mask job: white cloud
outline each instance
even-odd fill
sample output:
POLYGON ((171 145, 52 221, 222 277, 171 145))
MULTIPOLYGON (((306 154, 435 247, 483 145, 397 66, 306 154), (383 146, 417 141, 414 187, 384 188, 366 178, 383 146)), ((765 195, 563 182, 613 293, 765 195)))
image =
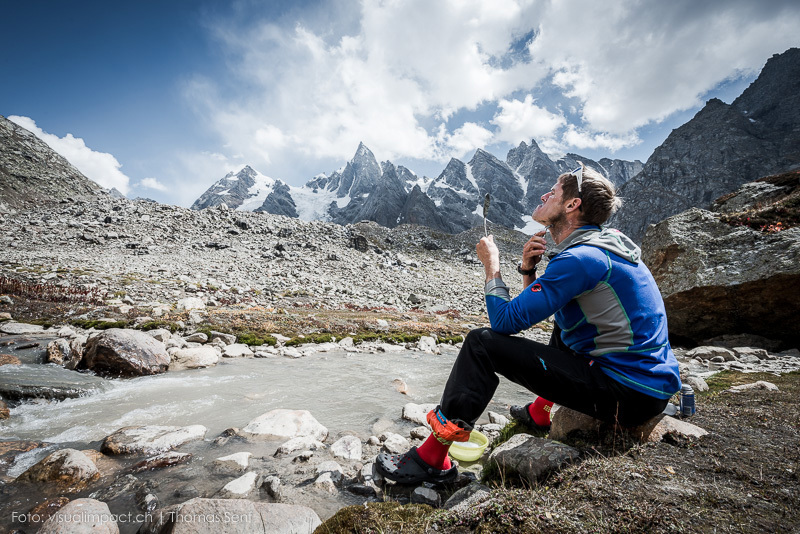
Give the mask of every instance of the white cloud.
POLYGON ((581 149, 587 148, 592 149, 603 149, 614 152, 623 148, 634 146, 640 142, 638 135, 634 133, 630 133, 623 135, 614 135, 607 133, 590 132, 571 125, 563 135, 563 144, 569 146, 581 149))
POLYGON ((535 139, 542 142, 553 138, 558 130, 565 126, 567 121, 563 115, 553 113, 544 108, 537 106, 532 95, 528 93, 523 101, 501 99, 498 105, 499 110, 491 122, 497 126, 498 130, 495 136, 497 140, 516 144, 524 140, 535 139))
POLYGON ((56 135, 45 132, 37 126, 34 120, 28 117, 20 116, 9 116, 8 119, 33 133, 44 142, 78 169, 83 174, 101 186, 108 189, 115 188, 123 194, 127 194, 129 190, 129 177, 120 171, 121 165, 114 156, 108 153, 94 151, 87 146, 82 138, 76 138, 71 133, 62 138, 56 135))
POLYGON ((486 146, 493 137, 493 133, 485 128, 475 123, 470 122, 466 122, 463 126, 455 130, 452 134, 448 132, 445 125, 441 123, 437 136, 437 155, 436 157, 438 161, 448 161, 451 157, 462 158, 478 149, 486 146))
MULTIPOLYGON (((800 26, 800 7, 790 0, 723 0, 627 1, 610 4, 588 0, 499 0, 490 3, 483 0, 361 0, 357 24, 352 24, 352 12, 345 12, 341 21, 323 4, 324 17, 309 12, 292 26, 248 16, 246 25, 217 21, 213 28, 229 61, 229 75, 212 80, 199 77, 187 85, 185 95, 219 134, 228 152, 265 172, 297 183, 327 168, 318 168, 306 177, 298 177, 298 160, 348 160, 361 140, 384 159, 408 158, 435 160, 497 142, 515 143, 531 138, 552 150, 591 148, 610 151, 640 143, 637 128, 702 104, 703 95, 726 79, 757 72, 769 56, 796 44, 796 27, 800 26)), ((334 2, 340 9, 351 4, 334 2)))
POLYGON ((144 188, 151 189, 158 191, 165 192, 169 189, 162 183, 155 178, 148 177, 141 180, 137 185, 144 188))

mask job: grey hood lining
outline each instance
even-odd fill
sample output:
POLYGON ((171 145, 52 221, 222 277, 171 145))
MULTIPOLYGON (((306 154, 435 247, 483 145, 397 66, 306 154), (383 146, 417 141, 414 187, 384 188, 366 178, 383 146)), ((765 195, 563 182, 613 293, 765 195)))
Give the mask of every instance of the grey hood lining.
POLYGON ((550 249, 547 255, 550 260, 567 249, 579 245, 588 245, 603 249, 613 253, 632 263, 637 264, 641 261, 641 249, 629 238, 620 231, 609 228, 601 228, 594 226, 584 226, 572 232, 562 243, 550 249))

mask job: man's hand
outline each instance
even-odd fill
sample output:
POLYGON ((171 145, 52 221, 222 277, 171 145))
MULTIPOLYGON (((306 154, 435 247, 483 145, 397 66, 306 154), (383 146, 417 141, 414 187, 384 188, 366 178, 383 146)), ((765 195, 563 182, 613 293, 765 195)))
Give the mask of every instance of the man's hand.
POLYGON ((487 281, 500 276, 500 272, 499 250, 494 242, 493 235, 490 235, 482 238, 476 246, 476 251, 478 258, 484 266, 487 281))
POLYGON ((522 262, 521 268, 525 270, 533 269, 540 261, 546 249, 546 241, 544 237, 546 231, 543 230, 533 235, 523 247, 522 262))

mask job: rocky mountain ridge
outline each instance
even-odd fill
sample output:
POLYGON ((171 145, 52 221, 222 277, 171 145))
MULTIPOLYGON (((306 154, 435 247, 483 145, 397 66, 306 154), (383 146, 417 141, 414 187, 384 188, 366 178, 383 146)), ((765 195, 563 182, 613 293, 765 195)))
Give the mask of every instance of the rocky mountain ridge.
POLYGON ((648 226, 691 207, 708 208, 716 198, 734 191, 743 184, 765 176, 800 168, 800 49, 792 48, 769 59, 757 79, 730 105, 713 98, 689 122, 674 130, 646 162, 642 172, 620 187, 620 194, 626 202, 611 223, 637 241, 642 239, 648 226))
POLYGON ((453 157, 437 178, 419 177, 405 167, 387 161, 379 164, 371 150, 361 143, 352 159, 339 170, 313 178, 302 187, 287 186, 278 180, 264 177, 260 181, 270 185, 259 186, 255 177, 260 175, 248 166, 238 173, 231 173, 213 185, 193 204, 192 209, 200 209, 225 203, 228 207, 241 211, 262 211, 304 219, 329 221, 344 225, 364 220, 373 221, 390 228, 404 224, 418 224, 455 234, 481 224, 480 207, 487 192, 492 198, 488 218, 495 224, 512 229, 529 230, 534 227, 530 216, 541 195, 548 190, 557 176, 576 167, 579 160, 597 169, 619 186, 641 171, 642 163, 604 158, 597 162, 571 153, 554 161, 532 140, 529 145, 524 142, 510 151, 505 162, 480 148, 467 164, 453 157))
POLYGON ((48 145, 33 134, 0 115, 0 213, 9 212, 17 208, 34 205, 39 202, 65 198, 82 199, 94 199, 104 194, 101 187, 86 177, 64 158, 51 149, 48 145))

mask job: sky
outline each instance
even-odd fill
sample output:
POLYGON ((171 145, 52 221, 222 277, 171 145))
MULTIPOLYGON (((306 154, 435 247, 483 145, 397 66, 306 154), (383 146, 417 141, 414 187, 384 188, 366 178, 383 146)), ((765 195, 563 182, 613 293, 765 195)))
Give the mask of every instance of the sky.
POLYGON ((320 173, 331 173, 352 158, 361 141, 382 161, 388 160, 434 178, 452 157, 468 161, 480 147, 505 160, 508 149, 533 139, 549 154, 575 153, 594 159, 605 157, 645 161, 673 130, 690 119, 712 97, 731 103, 755 78, 769 57, 800 45, 800 4, 794 0, 622 0, 608 3, 592 0, 304 0, 256 1, 185 0, 121 2, 3 1, 0 37, 0 114, 34 132, 95 182, 128 195, 187 207, 220 177, 245 165, 297 187, 320 173))

